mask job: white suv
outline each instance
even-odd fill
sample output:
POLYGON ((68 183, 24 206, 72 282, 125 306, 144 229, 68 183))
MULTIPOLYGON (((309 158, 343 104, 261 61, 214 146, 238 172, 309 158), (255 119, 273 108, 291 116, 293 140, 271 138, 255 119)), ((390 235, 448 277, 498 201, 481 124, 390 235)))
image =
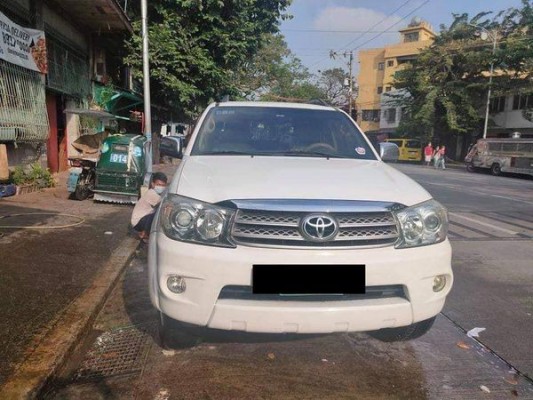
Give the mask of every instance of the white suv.
POLYGON ((447 236, 447 211, 414 181, 383 162, 358 127, 346 113, 332 107, 285 103, 227 102, 210 105, 200 118, 152 227, 149 249, 149 286, 152 303, 161 313, 162 321, 177 320, 191 324, 226 330, 273 333, 316 333, 368 331, 385 340, 405 340, 420 336, 430 328, 452 286, 451 249, 447 236))

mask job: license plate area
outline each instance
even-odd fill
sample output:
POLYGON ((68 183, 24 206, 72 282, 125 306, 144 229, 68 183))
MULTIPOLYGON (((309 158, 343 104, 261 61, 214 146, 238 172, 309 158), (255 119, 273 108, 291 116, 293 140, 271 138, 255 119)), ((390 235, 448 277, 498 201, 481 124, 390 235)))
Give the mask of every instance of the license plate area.
POLYGON ((127 154, 119 153, 111 153, 110 157, 110 161, 114 163, 118 163, 125 164, 127 163, 127 154))
POLYGON ((302 295, 323 294, 341 295, 346 294, 365 294, 366 274, 365 265, 359 264, 325 265, 291 265, 253 265, 252 274, 252 289, 254 294, 302 295))

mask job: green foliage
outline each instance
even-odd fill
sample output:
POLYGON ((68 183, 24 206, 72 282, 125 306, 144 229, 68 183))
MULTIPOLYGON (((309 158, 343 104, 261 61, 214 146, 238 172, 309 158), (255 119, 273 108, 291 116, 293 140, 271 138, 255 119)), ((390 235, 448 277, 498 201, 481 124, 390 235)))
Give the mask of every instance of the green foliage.
POLYGON ((34 163, 26 170, 20 166, 15 167, 13 171, 11 176, 11 180, 14 184, 19 186, 22 185, 35 184, 39 188, 44 188, 51 187, 55 186, 55 182, 51 173, 48 168, 44 168, 38 163, 34 163))
MULTIPOLYGON (((189 115, 194 113, 197 107, 201 108, 211 101, 228 94, 233 96, 242 94, 236 78, 246 73, 248 63, 264 45, 265 35, 278 32, 279 19, 288 18, 285 12, 291 0, 151 0, 149 4, 150 71, 152 92, 157 93, 156 102, 168 105, 189 115)), ((127 63, 135 67, 136 77, 142 78, 142 42, 140 21, 135 21, 133 25, 136 33, 127 43, 128 52, 127 63)))
POLYGON ((488 73, 492 62, 494 66, 492 97, 520 92, 530 92, 533 88, 533 1, 523 0, 521 9, 509 9, 498 13, 491 19, 487 19, 488 12, 481 13, 470 19, 468 14, 454 14, 455 19, 449 28, 441 26, 441 32, 432 46, 422 51, 419 56, 413 63, 397 73, 395 79, 395 88, 403 89, 410 95, 397 100, 398 104, 406 108, 410 117, 402 121, 399 131, 410 131, 425 135, 431 132, 441 135, 479 131, 482 125, 489 82, 488 73), (493 55, 493 39, 483 40, 478 34, 483 30, 473 25, 482 27, 497 38, 497 47, 493 55))

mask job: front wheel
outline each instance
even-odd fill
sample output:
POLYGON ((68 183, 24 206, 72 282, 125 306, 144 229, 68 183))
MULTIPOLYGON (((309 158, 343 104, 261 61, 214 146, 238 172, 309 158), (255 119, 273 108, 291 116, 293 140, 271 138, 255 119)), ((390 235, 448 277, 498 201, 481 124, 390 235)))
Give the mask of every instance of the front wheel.
POLYGON ((467 171, 470 172, 475 172, 476 170, 472 163, 467 163, 466 166, 467 171))
POLYGON ((73 194, 75 199, 81 201, 82 201, 88 198, 91 192, 91 191, 88 185, 84 184, 78 184, 76 187, 75 191, 73 194))
POLYGON ((497 176, 501 175, 501 168, 499 164, 495 163, 491 166, 491 171, 492 175, 497 176))
POLYGON ((384 342, 406 341, 418 338, 427 333, 432 326, 436 318, 437 317, 432 317, 432 318, 409 325, 404 327, 392 328, 387 328, 375 331, 368 332, 368 334, 374 338, 384 342))

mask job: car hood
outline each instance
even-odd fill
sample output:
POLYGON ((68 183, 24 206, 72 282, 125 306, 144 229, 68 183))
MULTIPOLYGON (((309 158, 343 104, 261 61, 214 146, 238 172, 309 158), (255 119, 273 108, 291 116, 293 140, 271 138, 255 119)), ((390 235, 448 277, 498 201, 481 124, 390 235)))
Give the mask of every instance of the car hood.
POLYGON ((188 156, 183 160, 178 173, 179 179, 171 185, 170 192, 210 203, 215 203, 226 200, 249 199, 311 199, 380 201, 395 202, 410 206, 430 199, 431 195, 415 182, 400 172, 381 161, 365 160, 261 156, 188 156))

